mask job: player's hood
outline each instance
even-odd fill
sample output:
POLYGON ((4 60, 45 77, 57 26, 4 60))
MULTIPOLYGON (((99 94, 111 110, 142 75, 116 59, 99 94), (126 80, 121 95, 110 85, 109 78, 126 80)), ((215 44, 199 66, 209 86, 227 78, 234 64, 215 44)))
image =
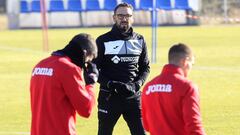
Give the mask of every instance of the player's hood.
POLYGON ((80 46, 81 45, 79 45, 75 42, 73 41, 74 40, 70 41, 68 45, 64 48, 60 50, 58 50, 53 52, 52 55, 64 56, 68 56, 71 60, 73 63, 82 68, 84 67, 85 60, 83 52, 80 46))

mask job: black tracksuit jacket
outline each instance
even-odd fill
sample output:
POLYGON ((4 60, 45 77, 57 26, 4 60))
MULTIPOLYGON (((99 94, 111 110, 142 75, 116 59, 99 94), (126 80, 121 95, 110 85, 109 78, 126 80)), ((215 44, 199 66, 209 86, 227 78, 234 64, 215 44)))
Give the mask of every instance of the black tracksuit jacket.
POLYGON ((94 60, 99 70, 99 77, 98 81, 101 89, 107 89, 106 85, 110 80, 119 81, 126 83, 131 82, 137 82, 141 87, 146 79, 150 71, 148 55, 147 54, 147 49, 145 41, 142 35, 134 32, 132 28, 126 33, 121 33, 119 29, 114 24, 112 30, 98 37, 96 41, 98 48, 98 57, 94 60))

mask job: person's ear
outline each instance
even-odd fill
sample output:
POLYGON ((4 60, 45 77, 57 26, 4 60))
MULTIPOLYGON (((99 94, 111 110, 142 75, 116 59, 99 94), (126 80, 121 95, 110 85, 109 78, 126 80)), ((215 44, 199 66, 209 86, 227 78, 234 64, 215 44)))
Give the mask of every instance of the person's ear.
POLYGON ((129 18, 132 24, 133 22, 134 24, 134 20, 133 16, 129 18))
POLYGON ((179 66, 183 68, 185 67, 187 63, 185 58, 181 58, 179 62, 179 66))
POLYGON ((111 17, 113 17, 113 19, 114 22, 115 24, 117 19, 115 14, 111 17))

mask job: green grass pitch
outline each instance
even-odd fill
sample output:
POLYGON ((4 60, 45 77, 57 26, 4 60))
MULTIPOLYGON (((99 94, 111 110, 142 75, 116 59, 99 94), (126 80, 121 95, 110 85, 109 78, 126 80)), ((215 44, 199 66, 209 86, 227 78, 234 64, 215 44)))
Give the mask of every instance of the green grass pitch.
MULTIPOLYGON (((163 66, 167 61, 167 54, 169 47, 173 44, 181 42, 190 46, 194 52, 196 57, 196 62, 189 77, 199 86, 201 98, 201 109, 204 127, 208 135, 239 135, 240 131, 239 127, 240 123, 240 26, 200 26, 198 27, 158 27, 158 33, 157 64, 151 64, 151 72, 148 80, 159 74, 163 66)), ((32 68, 39 60, 48 56, 54 50, 63 48, 75 34, 86 32, 96 37, 107 31, 111 28, 82 28, 80 29, 55 29, 49 30, 49 52, 42 52, 42 34, 41 30, 24 30, 0 31, 0 119, 0 135, 29 134, 31 121, 29 83, 32 68)), ((90 119, 85 119, 78 116, 77 123, 77 132, 81 135, 97 135, 97 107, 95 106, 94 111, 90 119)), ((143 35, 147 41, 148 47, 149 57, 151 57, 151 28, 147 27, 136 27, 135 30, 143 35)), ((126 135, 130 134, 127 126, 121 117, 114 130, 114 135, 126 135)), ((96 93, 99 91, 96 88, 96 93)))

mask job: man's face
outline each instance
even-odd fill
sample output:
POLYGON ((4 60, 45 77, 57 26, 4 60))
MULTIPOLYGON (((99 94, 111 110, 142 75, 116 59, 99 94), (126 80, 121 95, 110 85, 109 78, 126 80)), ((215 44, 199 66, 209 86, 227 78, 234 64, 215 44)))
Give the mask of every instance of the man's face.
POLYGON ((128 31, 131 26, 132 26, 133 22, 133 12, 131 8, 125 7, 120 7, 115 11, 117 12, 113 15, 113 19, 115 23, 118 28, 124 31, 128 31))

